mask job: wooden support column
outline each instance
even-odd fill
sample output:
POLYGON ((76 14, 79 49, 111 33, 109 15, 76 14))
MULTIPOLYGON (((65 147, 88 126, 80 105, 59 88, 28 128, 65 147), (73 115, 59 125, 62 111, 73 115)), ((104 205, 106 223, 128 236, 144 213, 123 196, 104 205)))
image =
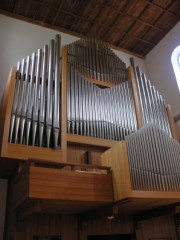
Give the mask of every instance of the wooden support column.
POLYGON ((174 121, 173 114, 172 113, 172 109, 170 105, 167 105, 166 108, 167 113, 170 127, 172 136, 175 140, 179 141, 178 136, 176 129, 176 127, 174 121))
POLYGON ((15 85, 16 73, 16 69, 17 68, 13 67, 10 72, 7 83, 5 91, 2 98, 1 105, 0 124, 0 155, 2 156, 6 156, 8 147, 9 130, 10 126, 11 112, 13 102, 15 85))
POLYGON ((128 77, 131 83, 133 96, 135 109, 136 114, 137 124, 138 129, 142 127, 143 126, 142 117, 141 108, 139 100, 137 85, 137 83, 135 75, 132 67, 130 65, 127 69, 128 75, 128 77))

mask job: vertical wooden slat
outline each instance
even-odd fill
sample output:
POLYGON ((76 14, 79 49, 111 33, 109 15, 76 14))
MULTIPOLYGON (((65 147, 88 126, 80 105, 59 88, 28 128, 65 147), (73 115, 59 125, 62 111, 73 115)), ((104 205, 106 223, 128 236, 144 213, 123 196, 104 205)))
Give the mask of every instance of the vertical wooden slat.
POLYGON ((143 126, 142 119, 141 107, 140 105, 138 93, 137 86, 137 84, 134 72, 132 67, 130 65, 127 69, 128 75, 128 77, 131 83, 133 95, 135 109, 137 122, 138 129, 142 127, 143 126))
POLYGON ((6 87, 1 103, 0 125, 0 141, 1 157, 6 156, 8 145, 9 130, 10 126, 11 114, 12 106, 13 102, 15 85, 16 73, 16 69, 17 68, 13 67, 10 72, 7 83, 6 87))
POLYGON ((170 127, 172 136, 174 139, 178 141, 179 139, 178 140, 178 135, 176 129, 173 117, 172 110, 170 105, 167 105, 166 108, 167 113, 170 127))
POLYGON ((117 201, 131 196, 131 184, 129 167, 128 160, 128 156, 126 142, 124 141, 120 141, 120 142, 114 145, 113 147, 102 154, 99 159, 100 159, 102 165, 109 166, 112 168, 113 189, 114 191, 114 200, 117 201))
POLYGON ((65 162, 67 162, 67 46, 64 46, 62 50, 62 78, 61 95, 61 142, 62 156, 62 160, 65 162))

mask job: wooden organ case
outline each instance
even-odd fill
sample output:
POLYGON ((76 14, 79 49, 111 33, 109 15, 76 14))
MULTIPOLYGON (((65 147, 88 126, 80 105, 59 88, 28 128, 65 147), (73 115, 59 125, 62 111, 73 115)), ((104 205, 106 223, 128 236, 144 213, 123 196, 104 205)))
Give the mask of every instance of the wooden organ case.
MULTIPOLYGON (((180 169, 179 165, 180 157, 180 147, 178 143, 170 106, 165 106, 164 99, 141 71, 139 67, 135 68, 131 58, 131 65, 127 70, 125 65, 110 48, 94 37, 87 37, 62 48, 61 52, 60 36, 57 35, 55 40, 51 40, 49 46, 45 45, 43 50, 39 50, 18 63, 17 68, 12 68, 1 103, 1 136, 0 143, 2 174, 5 169, 10 182, 9 193, 13 196, 8 199, 6 239, 31 239, 39 234, 43 236, 60 234, 63 239, 87 239, 88 230, 82 225, 88 215, 93 217, 92 210, 97 217, 100 208, 100 216, 112 213, 116 216, 126 215, 130 216, 162 206, 173 205, 175 213, 180 199, 180 169), (80 220, 75 217, 70 218, 72 231, 76 236, 72 237, 62 223, 66 214, 81 215, 81 231, 77 226, 80 220), (54 224, 52 228, 47 228, 47 223, 42 223, 46 213, 54 224), (46 230, 36 230, 33 223, 36 219, 36 223, 46 230), (38 222, 34 214, 40 214, 38 222), (56 223, 53 213, 58 215, 56 223), (24 223, 24 229, 18 226, 24 223)), ((130 226, 126 232, 134 234, 133 221, 130 217, 130 226)), ((137 239, 142 239, 140 235, 137 239)))

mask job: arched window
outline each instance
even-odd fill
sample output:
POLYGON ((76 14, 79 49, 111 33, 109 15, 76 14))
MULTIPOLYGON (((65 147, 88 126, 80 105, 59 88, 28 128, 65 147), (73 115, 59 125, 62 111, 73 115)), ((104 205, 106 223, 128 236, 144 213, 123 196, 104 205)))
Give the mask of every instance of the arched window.
POLYGON ((171 60, 174 71, 176 78, 179 89, 180 92, 180 45, 176 47, 173 52, 171 56, 171 60))

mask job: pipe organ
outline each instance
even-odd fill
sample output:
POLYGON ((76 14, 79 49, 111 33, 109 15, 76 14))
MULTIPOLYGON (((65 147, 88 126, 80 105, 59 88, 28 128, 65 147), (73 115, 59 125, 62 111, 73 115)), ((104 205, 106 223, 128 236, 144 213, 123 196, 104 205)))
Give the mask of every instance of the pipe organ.
MULTIPOLYGON (((165 105, 164 99, 141 71, 139 67, 135 68, 131 66, 127 69, 125 65, 110 48, 94 37, 87 37, 62 48, 62 57, 61 57, 61 38, 58 34, 55 39, 38 51, 18 62, 17 69, 13 68, 8 79, 7 86, 2 99, 0 121, 0 155, 2 159, 27 163, 20 165, 21 169, 12 183, 12 204, 8 218, 10 227, 12 214, 17 213, 17 221, 26 222, 27 231, 23 234, 30 233, 29 222, 25 220, 33 213, 38 213, 44 218, 43 212, 49 214, 55 213, 59 214, 68 213, 78 214, 102 207, 107 208, 108 214, 132 214, 171 204, 177 204, 180 200, 179 196, 180 186, 180 145, 175 139, 174 127, 170 110, 165 105), (88 161, 84 161, 80 158, 86 154, 88 161)), ((19 225, 14 221, 14 226, 19 225)))
MULTIPOLYGON (((133 81, 132 72, 132 67, 127 70, 124 62, 104 43, 94 37, 87 37, 62 48, 62 59, 61 56, 61 46, 60 35, 57 35, 55 40, 51 40, 49 46, 45 45, 44 48, 18 62, 16 75, 16 79, 10 79, 10 86, 12 86, 13 99, 8 100, 9 103, 3 104, 3 108, 6 113, 3 123, 4 129, 3 136, 8 135, 8 140, 2 140, 1 149, 1 156, 13 158, 15 152, 15 157, 20 159, 39 158, 43 155, 46 160, 54 159, 54 161, 67 161, 67 155, 68 145, 71 141, 72 136, 78 136, 78 144, 86 144, 86 139, 92 139, 87 145, 95 146, 97 141, 100 147, 105 142, 104 148, 106 148, 117 141, 126 140, 134 149, 138 148, 138 140, 143 145, 144 135, 152 142, 153 132, 143 135, 141 141, 137 137, 133 138, 136 134, 141 136, 141 130, 137 131, 140 127, 144 127, 148 124, 154 124, 163 131, 160 135, 163 136, 164 132, 169 135, 170 140, 165 137, 162 139, 158 137, 159 141, 172 141, 171 125, 169 121, 169 113, 167 112, 164 99, 141 71, 139 67, 134 68, 135 79, 133 81), (137 146, 130 143, 137 140, 137 146), (138 119, 141 119, 142 124, 138 124, 138 119), (137 91, 135 91, 134 85, 135 83, 137 91), (19 154, 15 149, 19 149, 19 154), (24 154, 20 155, 22 150, 24 154)), ((146 148, 148 151, 148 156, 153 156, 155 149, 148 141, 146 148)), ((132 154, 130 156, 133 171, 137 172, 134 168, 132 154)), ((10 98, 8 93, 5 100, 10 98)), ((76 143, 76 139, 72 143, 76 143)), ((166 156, 162 155, 162 159, 166 156)))
MULTIPOLYGON (((124 63, 102 42, 92 37, 87 37, 67 46, 67 52, 68 56, 67 99, 67 132, 75 134, 118 141, 122 140, 131 133, 137 130, 136 116, 131 85, 128 79, 126 67, 124 63), (91 82, 92 78, 97 82, 91 82)), ((60 144, 59 138, 60 124, 60 36, 56 35, 56 41, 51 40, 49 46, 45 45, 43 50, 39 49, 37 53, 34 53, 18 63, 17 68, 17 73, 16 84, 12 109, 11 124, 9 138, 10 143, 23 144, 42 147, 52 147, 57 148, 60 144)), ((145 74, 142 74, 138 66, 136 71, 138 91, 141 108, 143 124, 156 123, 171 135, 164 102, 162 97, 146 78, 145 74)))

